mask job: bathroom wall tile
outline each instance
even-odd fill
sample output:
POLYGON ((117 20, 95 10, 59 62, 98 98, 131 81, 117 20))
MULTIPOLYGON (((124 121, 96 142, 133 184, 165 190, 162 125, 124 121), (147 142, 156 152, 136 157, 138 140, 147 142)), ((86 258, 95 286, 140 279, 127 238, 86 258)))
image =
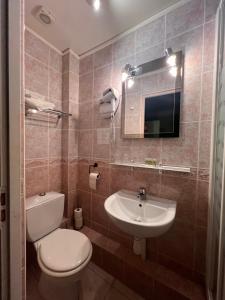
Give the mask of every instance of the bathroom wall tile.
POLYGON ((78 167, 78 172, 79 176, 78 185, 77 185, 79 189, 89 191, 89 166, 90 162, 86 160, 79 160, 78 167))
POLYGON ((134 55, 135 45, 135 33, 133 32, 120 39, 113 44, 113 60, 121 60, 122 58, 134 55))
POLYGON ((91 193, 83 191, 78 189, 77 194, 78 203, 79 207, 82 207, 84 221, 84 225, 86 221, 90 220, 91 202, 91 193))
POLYGON ((69 191, 76 190, 77 183, 78 179, 78 164, 77 159, 72 159, 74 160, 70 160, 69 163, 68 176, 69 180, 68 185, 68 189, 69 191))
POLYGON ((71 52, 70 57, 70 72, 72 72, 77 75, 79 75, 79 59, 73 55, 71 52))
MULTIPOLYGON (((67 109, 68 111, 69 92, 69 77, 70 73, 68 72, 66 72, 62 74, 62 96, 63 106, 67 105, 67 109)), ((65 110, 64 106, 63 109, 65 110)))
POLYGON ((201 75, 196 75, 198 76, 190 76, 192 77, 187 76, 185 77, 184 84, 183 98, 181 104, 181 122, 190 122, 199 121, 200 104, 201 96, 201 90, 199 87, 201 83, 201 75))
POLYGON ((61 158, 62 152, 62 133, 61 129, 51 128, 49 130, 49 156, 52 157, 56 157, 61 158))
MULTIPOLYGON (((100 107, 99 103, 99 99, 95 99, 92 105, 93 114, 93 121, 92 126, 95 128, 109 128, 111 125, 111 121, 112 120, 103 118, 103 116, 99 113, 100 107)), ((82 121, 87 122, 89 121, 83 121, 81 117, 81 124, 82 122, 82 121)), ((92 118, 90 118, 89 123, 90 121, 92 118)))
POLYGON ((84 75, 80 77, 79 92, 79 101, 82 102, 90 102, 92 100, 93 94, 93 73, 89 73, 89 74, 84 75))
POLYGON ((204 13, 204 1, 202 0, 193 0, 186 3, 182 6, 175 9, 171 12, 167 14, 166 19, 166 28, 167 38, 170 38, 177 35, 189 30, 202 24, 203 23, 204 13))
POLYGON ((145 50, 139 49, 142 50, 135 54, 137 55, 136 56, 135 65, 139 65, 156 59, 162 56, 164 56, 164 46, 162 42, 161 44, 154 46, 145 50))
POLYGON ((110 193, 109 192, 110 172, 109 165, 105 163, 98 161, 97 160, 98 166, 97 170, 100 174, 100 178, 97 182, 96 191, 92 191, 97 194, 105 197, 109 196, 110 193))
POLYGON ((74 102, 70 101, 69 104, 69 111, 72 115, 68 120, 67 118, 68 127, 66 128, 75 129, 79 129, 79 103, 74 102))
POLYGON ((214 60, 215 42, 214 44, 215 36, 215 21, 211 21, 213 22, 207 23, 204 26, 204 43, 203 62, 204 71, 212 71, 213 69, 214 64, 214 60))
POLYGON ((160 197, 172 200, 177 202, 177 208, 176 219, 186 223, 193 224, 193 220, 196 214, 196 209, 197 191, 196 180, 189 180, 186 178, 171 176, 166 176, 162 176, 160 197), (189 217, 192 216, 192 218, 189 217))
POLYGON ((44 127, 37 126, 33 126, 29 125, 30 126, 26 126, 25 133, 25 151, 26 159, 43 158, 49 157, 48 156, 48 128, 44 127))
POLYGON ((204 181, 198 181, 198 186, 197 192, 198 190, 197 199, 197 216, 196 221, 198 226, 207 226, 208 214, 208 208, 209 190, 209 183, 204 181))
POLYGON ((208 168, 206 169, 199 168, 198 171, 198 179, 200 180, 209 182, 209 178, 210 170, 208 168))
POLYGON ((108 227, 109 218, 104 208, 104 205, 105 197, 95 194, 92 195, 91 204, 91 220, 92 220, 97 223, 98 223, 106 228, 108 227))
POLYGON ((69 134, 68 139, 69 137, 68 146, 68 156, 71 158, 77 158, 78 156, 78 132, 79 131, 75 130, 70 129, 69 132, 69 134))
POLYGON ((190 269, 194 268, 193 267, 194 259, 194 229, 192 225, 185 224, 182 222, 175 221, 170 230, 161 237, 157 238, 157 249, 159 253, 165 255, 169 257, 175 261, 190 269), (178 243, 177 241, 182 241, 182 243, 178 243))
POLYGON ((207 73, 203 73, 202 86, 201 108, 201 120, 211 120, 212 118, 212 113, 213 95, 213 72, 205 72, 207 73))
POLYGON ((26 159, 25 162, 25 168, 43 167, 44 166, 48 165, 48 158, 44 159, 26 159))
POLYGON ((50 48, 50 59, 49 66, 55 69, 56 71, 61 72, 62 72, 62 55, 57 52, 53 49, 50 48))
POLYGON ((157 45, 163 42, 165 38, 165 16, 163 16, 142 27, 138 28, 136 32, 136 52, 138 52, 142 51, 147 48, 157 45))
POLYGON ((121 136, 121 130, 120 128, 116 128, 115 131, 115 139, 114 137, 111 146, 111 158, 110 156, 111 161, 119 161, 128 162, 132 160, 132 140, 130 139, 122 139, 121 136))
POLYGON ((79 129, 92 129, 93 127, 93 106, 92 102, 87 102, 83 103, 80 103, 79 106, 79 129))
POLYGON ((202 274, 205 274, 206 268, 206 251, 201 251, 204 249, 206 249, 207 239, 207 232, 206 228, 202 227, 198 227, 196 231, 196 238, 195 236, 196 242, 196 246, 195 263, 195 267, 196 271, 202 274))
POLYGON ((26 170, 26 197, 28 197, 44 192, 48 191, 48 167, 44 166, 46 167, 28 168, 26 170))
POLYGON ((202 60, 203 38, 203 32, 202 34, 203 29, 202 26, 174 38, 167 40, 166 45, 167 47, 171 47, 174 51, 177 51, 182 50, 184 54, 184 76, 188 76, 189 79, 194 73, 196 75, 201 73, 202 64, 202 60))
POLYGON ((50 49, 49 46, 39 39, 37 37, 27 30, 25 30, 25 53, 26 53, 37 59, 41 62, 47 64, 48 64, 49 58, 49 53, 50 49))
POLYGON ((131 152, 132 160, 134 160, 136 162, 144 162, 146 158, 153 158, 157 160, 159 163, 161 156, 161 139, 134 139, 132 142, 132 154, 131 152))
POLYGON ((109 159, 110 151, 110 129, 108 128, 100 128, 96 130, 94 130, 93 145, 93 157, 97 159, 109 159))
POLYGON ((44 64, 41 63, 31 57, 32 56, 25 55, 25 88, 31 91, 36 92, 42 95, 47 96, 48 96, 48 67, 44 64))
POLYGON ((63 130, 62 131, 62 157, 65 161, 68 160, 69 152, 68 153, 69 149, 69 130, 67 129, 63 130))
POLYGON ((78 103, 79 91, 79 76, 76 74, 72 72, 70 72, 69 75, 69 97, 70 101, 74 101, 78 103))
POLYGON ((62 99, 62 74, 52 69, 50 69, 49 72, 49 97, 53 99, 55 99, 59 101, 62 99))
POLYGON ((94 67, 96 68, 101 67, 105 65, 111 64, 112 62, 112 45, 110 45, 98 51, 94 54, 94 67))
POLYGON ((75 189, 74 191, 70 191, 68 194, 67 209, 67 215, 70 219, 71 218, 73 217, 73 213, 75 208, 78 207, 77 200, 77 192, 75 189))
POLYGON ((93 55, 88 55, 90 56, 86 56, 86 57, 81 59, 80 62, 80 75, 91 72, 93 69, 93 55))
POLYGON ((61 192, 62 190, 62 167, 61 163, 58 162, 60 161, 51 161, 49 167, 49 191, 61 192))
POLYGON ((78 152, 80 157, 91 157, 92 153, 92 148, 93 134, 92 130, 83 130, 79 132, 78 147, 78 152))
POLYGON ((66 52, 68 53, 62 55, 62 73, 68 73, 70 69, 70 63, 69 65, 70 61, 70 53, 66 52))
POLYGON ((211 122, 209 121, 202 121, 200 127, 200 139, 199 158, 199 167, 202 168, 209 168, 210 164, 210 155, 211 137, 211 122))
POLYGON ((162 160, 163 164, 183 166, 190 166, 194 167, 197 166, 198 154, 198 123, 182 123, 180 130, 180 137, 172 139, 163 139, 162 150, 162 160))
POLYGON ((111 85, 112 66, 113 65, 109 65, 95 70, 94 73, 94 98, 101 98, 103 93, 105 89, 109 88, 111 85))
POLYGON ((110 187, 110 193, 114 193, 119 191, 120 190, 124 189, 136 191, 136 187, 134 187, 134 183, 132 173, 130 169, 130 168, 123 167, 125 168, 113 166, 111 168, 110 187))
POLYGON ((212 0, 206 0, 205 3, 205 21, 208 22, 210 20, 215 18, 216 12, 218 6, 220 1, 219 0, 215 0, 211 1, 212 0))

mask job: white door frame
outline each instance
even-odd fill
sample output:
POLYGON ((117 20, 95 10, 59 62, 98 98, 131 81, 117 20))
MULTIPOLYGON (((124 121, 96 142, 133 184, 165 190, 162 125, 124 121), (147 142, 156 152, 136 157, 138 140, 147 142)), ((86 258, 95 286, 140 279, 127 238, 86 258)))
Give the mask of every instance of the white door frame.
POLYGON ((23 199, 24 195, 23 184, 20 178, 23 178, 24 167, 23 163, 24 159, 23 150, 23 137, 22 132, 24 127, 22 123, 23 119, 22 113, 23 113, 24 74, 23 70, 24 60, 24 51, 23 47, 24 35, 24 0, 8 0, 8 31, 9 79, 9 186, 10 208, 10 300, 20 300, 25 299, 25 256, 24 207, 24 203, 23 199))

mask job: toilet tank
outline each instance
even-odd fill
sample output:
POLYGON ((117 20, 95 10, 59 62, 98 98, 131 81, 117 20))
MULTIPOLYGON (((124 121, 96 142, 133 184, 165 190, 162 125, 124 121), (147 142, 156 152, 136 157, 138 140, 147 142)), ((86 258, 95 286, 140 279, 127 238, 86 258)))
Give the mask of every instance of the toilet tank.
POLYGON ((63 218, 64 204, 64 194, 59 193, 55 192, 50 192, 42 196, 38 195, 31 197, 26 200, 26 222, 27 240, 33 242, 37 241, 44 236, 48 234, 59 227, 61 223, 63 218))

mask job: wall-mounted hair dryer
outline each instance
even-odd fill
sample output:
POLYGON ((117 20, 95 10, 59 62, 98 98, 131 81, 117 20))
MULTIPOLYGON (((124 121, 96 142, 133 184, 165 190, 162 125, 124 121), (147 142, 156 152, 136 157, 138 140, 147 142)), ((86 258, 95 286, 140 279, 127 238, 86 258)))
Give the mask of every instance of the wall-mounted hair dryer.
POLYGON ((120 98, 119 92, 116 89, 112 88, 108 88, 103 92, 103 96, 101 100, 100 98, 100 113, 104 119, 108 119, 113 117, 116 113, 119 106, 120 98))

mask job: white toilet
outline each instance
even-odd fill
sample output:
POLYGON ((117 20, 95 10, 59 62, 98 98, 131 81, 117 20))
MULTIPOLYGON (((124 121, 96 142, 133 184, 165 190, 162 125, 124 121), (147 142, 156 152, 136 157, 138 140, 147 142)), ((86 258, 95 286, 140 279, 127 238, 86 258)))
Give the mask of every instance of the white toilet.
POLYGON ((35 196, 27 199, 26 211, 27 221, 26 225, 27 231, 27 240, 35 244, 34 245, 37 253, 37 259, 43 275, 40 281, 40 286, 42 296, 47 300, 53 296, 53 288, 57 296, 58 299, 64 298, 66 293, 68 292, 68 287, 73 288, 75 282, 76 282, 81 278, 82 272, 88 264, 92 255, 92 246, 90 240, 83 234, 74 230, 64 229, 59 228, 63 218, 64 202, 64 195, 56 192, 49 192, 42 196, 35 196), (64 294, 63 287, 67 288, 64 294))

